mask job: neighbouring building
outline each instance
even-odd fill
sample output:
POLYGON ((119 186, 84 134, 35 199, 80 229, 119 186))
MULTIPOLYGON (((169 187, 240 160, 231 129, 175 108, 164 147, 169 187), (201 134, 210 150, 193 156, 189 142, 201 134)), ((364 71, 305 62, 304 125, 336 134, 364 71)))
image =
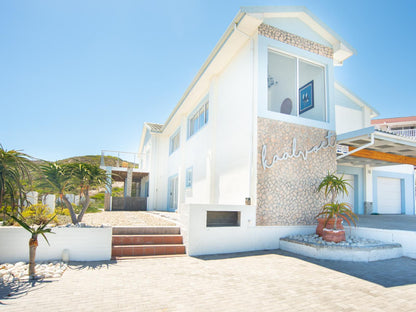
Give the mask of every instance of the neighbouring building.
POLYGON ((215 253, 269 248, 283 234, 306 231, 326 199, 315 191, 320 180, 329 172, 344 174, 354 186, 347 199, 356 213, 414 214, 414 166, 416 162, 416 140, 372 127, 372 119, 379 115, 375 109, 334 80, 334 67, 341 65, 356 52, 351 46, 304 7, 244 7, 237 14, 164 124, 145 123, 139 150, 142 160, 140 169, 141 183, 146 186, 148 210, 180 211, 186 234, 188 252, 192 254, 215 253))

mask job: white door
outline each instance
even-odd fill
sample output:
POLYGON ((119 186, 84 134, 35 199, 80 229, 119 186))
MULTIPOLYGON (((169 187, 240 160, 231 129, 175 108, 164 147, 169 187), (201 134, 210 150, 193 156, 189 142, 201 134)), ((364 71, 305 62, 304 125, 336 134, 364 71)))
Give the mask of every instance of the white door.
POLYGON ((177 175, 173 177, 171 177, 169 178, 168 183, 168 199, 169 197, 168 204, 168 211, 175 211, 177 210, 178 200, 178 177, 177 175))
POLYGON ((348 191, 348 195, 338 195, 337 200, 339 202, 345 202, 351 205, 353 212, 354 210, 354 186, 355 188, 354 181, 354 176, 352 175, 344 174, 343 178, 351 185, 351 187, 347 187, 348 191))
POLYGON ((380 214, 401 214, 401 180, 395 178, 377 177, 377 212, 380 214))

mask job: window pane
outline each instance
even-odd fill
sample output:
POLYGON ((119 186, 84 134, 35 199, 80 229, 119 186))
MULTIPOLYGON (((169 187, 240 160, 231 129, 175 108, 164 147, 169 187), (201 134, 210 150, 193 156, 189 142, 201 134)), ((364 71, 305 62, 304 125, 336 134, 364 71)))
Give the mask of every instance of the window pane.
POLYGON ((296 58, 287 56, 274 52, 268 52, 268 110, 297 116, 297 109, 296 105, 297 101, 297 81, 296 77, 297 73, 296 64, 296 58))
POLYGON ((205 123, 205 119, 204 108, 203 106, 201 110, 200 109, 199 118, 199 128, 202 128, 205 123))
POLYGON ((300 109, 300 117, 302 117, 322 121, 326 121, 326 112, 325 89, 325 83, 324 68, 320 66, 305 61, 299 60, 299 87, 300 89, 299 94, 300 108, 304 104, 305 109, 303 113, 300 109), (301 98, 301 94, 303 94, 303 99, 301 98), (306 105, 306 101, 309 101, 306 105), (300 101, 304 100, 303 103, 300 101))
POLYGON ((208 121, 209 106, 209 105, 208 101, 205 105, 205 123, 209 122, 208 121))

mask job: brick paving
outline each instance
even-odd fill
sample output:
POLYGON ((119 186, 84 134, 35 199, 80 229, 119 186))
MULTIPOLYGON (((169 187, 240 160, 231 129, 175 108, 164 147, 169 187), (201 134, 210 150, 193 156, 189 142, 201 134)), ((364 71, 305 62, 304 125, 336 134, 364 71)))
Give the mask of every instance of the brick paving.
POLYGON ((324 260, 313 260, 276 250, 271 251, 243 253, 218 256, 157 258, 138 259, 118 262, 73 263, 60 280, 42 282, 32 285, 25 283, 11 287, 0 284, 0 311, 21 311, 31 309, 47 311, 299 311, 414 311, 416 304, 416 260, 405 258, 368 263, 341 262, 324 260))

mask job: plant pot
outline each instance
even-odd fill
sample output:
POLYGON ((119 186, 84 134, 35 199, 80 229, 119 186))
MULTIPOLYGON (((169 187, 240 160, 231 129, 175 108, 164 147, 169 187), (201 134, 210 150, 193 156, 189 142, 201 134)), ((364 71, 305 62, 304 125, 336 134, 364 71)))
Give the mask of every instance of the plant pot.
MULTIPOLYGON (((333 218, 329 219, 325 227, 326 218, 318 218, 318 224, 316 230, 316 234, 322 237, 323 235, 323 230, 326 226, 326 228, 333 229, 334 227, 335 218, 333 218)), ((342 224, 343 219, 339 218, 337 220, 336 228, 339 230, 343 230, 344 228, 342 224)))
POLYGON ((345 230, 336 230, 324 228, 322 237, 323 239, 324 240, 328 242, 333 242, 338 243, 344 241, 345 241, 345 230))

